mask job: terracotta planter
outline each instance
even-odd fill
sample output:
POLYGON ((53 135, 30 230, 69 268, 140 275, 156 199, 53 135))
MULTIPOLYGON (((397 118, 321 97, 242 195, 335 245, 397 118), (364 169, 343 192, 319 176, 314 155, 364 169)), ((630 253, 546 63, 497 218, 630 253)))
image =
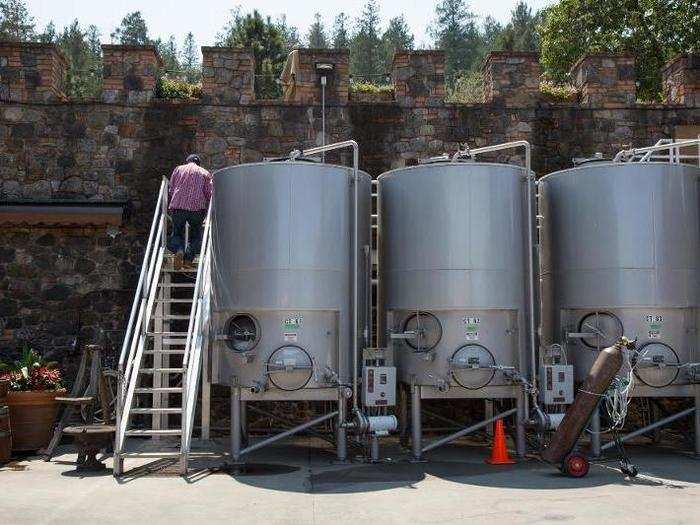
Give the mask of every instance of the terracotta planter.
POLYGON ((65 394, 65 390, 57 391, 36 391, 22 392, 12 391, 8 393, 6 402, 10 410, 10 420, 12 431, 12 451, 35 451, 46 447, 50 440, 59 406, 54 398, 65 394))

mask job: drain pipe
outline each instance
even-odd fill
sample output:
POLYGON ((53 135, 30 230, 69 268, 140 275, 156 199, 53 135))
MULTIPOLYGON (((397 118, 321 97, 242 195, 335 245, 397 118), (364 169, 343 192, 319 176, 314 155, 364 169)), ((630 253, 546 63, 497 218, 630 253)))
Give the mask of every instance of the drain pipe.
POLYGON ((359 330, 359 211, 359 145, 354 139, 341 142, 307 149, 301 151, 295 150, 290 153, 290 159, 294 160, 300 156, 312 155, 338 149, 353 148, 353 173, 354 195, 354 217, 353 263, 354 267, 353 278, 353 340, 352 387, 353 409, 355 413, 359 412, 358 395, 358 360, 359 350, 358 346, 359 330))

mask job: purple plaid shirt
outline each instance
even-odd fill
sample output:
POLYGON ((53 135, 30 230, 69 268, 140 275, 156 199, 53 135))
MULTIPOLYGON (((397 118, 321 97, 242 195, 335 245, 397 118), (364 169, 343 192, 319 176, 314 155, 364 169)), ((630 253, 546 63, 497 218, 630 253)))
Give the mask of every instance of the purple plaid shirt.
POLYGON ((169 199, 169 210, 180 209, 194 211, 198 211, 207 209, 210 201, 212 190, 212 176, 208 171, 194 163, 191 162, 175 168, 171 176, 168 193, 169 199))

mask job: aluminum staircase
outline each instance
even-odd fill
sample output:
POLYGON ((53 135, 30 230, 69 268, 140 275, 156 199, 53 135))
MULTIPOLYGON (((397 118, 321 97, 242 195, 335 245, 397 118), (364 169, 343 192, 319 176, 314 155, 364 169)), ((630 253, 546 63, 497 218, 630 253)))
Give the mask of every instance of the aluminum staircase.
POLYGON ((115 477, 124 473, 124 458, 174 458, 179 460, 179 472, 186 475, 190 450, 194 416, 199 390, 203 346, 208 340, 209 296, 209 217, 207 217, 199 264, 195 268, 175 269, 173 257, 166 250, 168 216, 167 211, 168 180, 163 179, 131 313, 119 361, 119 380, 114 465, 115 477))

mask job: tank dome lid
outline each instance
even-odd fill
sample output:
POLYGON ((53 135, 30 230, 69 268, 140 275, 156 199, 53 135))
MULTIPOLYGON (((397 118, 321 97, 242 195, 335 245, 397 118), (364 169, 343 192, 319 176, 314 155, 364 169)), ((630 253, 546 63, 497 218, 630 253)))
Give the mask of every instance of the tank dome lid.
POLYGON ((591 157, 575 157, 571 160, 574 166, 580 166, 585 164, 589 164, 599 162, 609 162, 613 159, 603 157, 603 153, 597 152, 591 157))

